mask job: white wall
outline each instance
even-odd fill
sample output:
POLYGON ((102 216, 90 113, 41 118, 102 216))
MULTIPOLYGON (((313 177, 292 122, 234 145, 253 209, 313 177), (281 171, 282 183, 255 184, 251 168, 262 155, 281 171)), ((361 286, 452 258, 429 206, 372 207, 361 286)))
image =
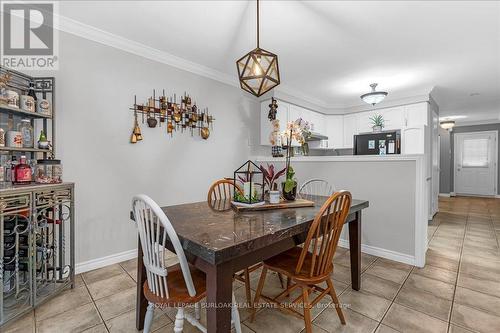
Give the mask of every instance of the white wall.
POLYGON ((65 180, 76 182, 76 262, 80 263, 130 250, 136 248, 137 237, 135 228, 129 218, 131 196, 145 192, 161 205, 165 205, 205 200, 208 188, 212 181, 225 176, 231 176, 234 169, 248 158, 250 149, 249 144, 257 142, 259 115, 259 105, 254 98, 236 88, 65 33, 60 33, 60 69, 54 73, 42 73, 56 76, 56 113, 57 157, 63 160, 65 180), (134 93, 142 103, 151 94, 153 88, 166 90, 167 94, 189 92, 200 107, 208 106, 216 118, 213 132, 207 141, 186 134, 176 133, 172 139, 167 135, 165 127, 152 129, 142 124, 143 142, 133 145, 129 143, 133 122, 133 113, 127 109, 132 105, 134 93))

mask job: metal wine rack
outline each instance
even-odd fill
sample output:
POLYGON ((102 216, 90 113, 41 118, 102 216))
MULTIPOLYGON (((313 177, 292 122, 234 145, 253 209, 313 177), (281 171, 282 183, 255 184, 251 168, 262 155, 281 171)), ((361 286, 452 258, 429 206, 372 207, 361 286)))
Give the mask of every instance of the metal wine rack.
POLYGON ((74 185, 70 183, 55 185, 31 186, 27 188, 18 187, 0 190, 0 232, 3 236, 0 240, 0 285, 2 289, 0 295, 0 325, 29 311, 64 289, 74 285, 74 202, 73 191, 74 185))

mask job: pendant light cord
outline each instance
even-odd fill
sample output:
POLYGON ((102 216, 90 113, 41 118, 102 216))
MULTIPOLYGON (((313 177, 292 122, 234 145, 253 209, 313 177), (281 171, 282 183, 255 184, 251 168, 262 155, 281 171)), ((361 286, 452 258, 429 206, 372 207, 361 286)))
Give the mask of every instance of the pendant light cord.
POLYGON ((257 48, 259 48, 259 0, 257 0, 257 48))

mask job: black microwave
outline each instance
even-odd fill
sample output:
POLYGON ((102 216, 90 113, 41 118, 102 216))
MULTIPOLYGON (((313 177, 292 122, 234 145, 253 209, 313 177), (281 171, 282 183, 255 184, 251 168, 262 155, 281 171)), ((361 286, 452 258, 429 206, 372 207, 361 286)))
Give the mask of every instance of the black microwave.
POLYGON ((401 154, 401 137, 400 130, 395 131, 385 131, 373 133, 369 133, 354 135, 354 148, 353 155, 386 155, 401 154))

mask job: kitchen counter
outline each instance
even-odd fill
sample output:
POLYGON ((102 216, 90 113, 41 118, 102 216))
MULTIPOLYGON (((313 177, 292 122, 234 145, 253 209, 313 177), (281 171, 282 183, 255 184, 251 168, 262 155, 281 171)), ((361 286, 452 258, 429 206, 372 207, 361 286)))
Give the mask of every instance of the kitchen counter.
MULTIPOLYGON (((403 155, 398 155, 351 155, 329 156, 295 156, 291 158, 291 162, 340 162, 345 161, 349 162, 356 161, 360 162, 367 161, 400 161, 409 160, 414 161, 425 158, 423 154, 413 154, 403 155)), ((256 156, 251 159, 258 162, 284 162, 286 157, 260 156, 256 156)))
MULTIPOLYGON (((427 228, 428 222, 429 188, 425 155, 344 155, 340 156, 299 156, 291 158, 291 163, 299 186, 310 179, 322 179, 328 181, 337 190, 349 190, 354 197, 367 199, 371 204, 363 214, 363 218, 367 223, 362 226, 362 250, 366 253, 409 264, 423 267, 425 263, 425 254, 427 246, 427 228)), ((285 158, 275 158, 268 156, 255 156, 251 159, 259 164, 273 163, 278 170, 285 166, 285 158)), ((338 245, 347 247, 349 243, 347 233, 344 229, 338 245)))

